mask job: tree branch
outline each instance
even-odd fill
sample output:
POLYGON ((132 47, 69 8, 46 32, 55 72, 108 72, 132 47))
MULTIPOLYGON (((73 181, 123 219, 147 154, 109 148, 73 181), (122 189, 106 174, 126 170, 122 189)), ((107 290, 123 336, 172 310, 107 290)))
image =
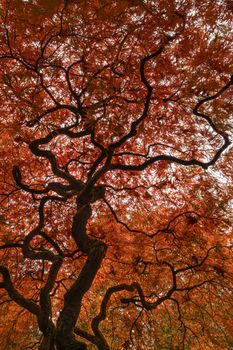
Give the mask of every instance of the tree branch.
POLYGON ((22 294, 21 294, 15 289, 13 284, 11 280, 9 271, 5 266, 1 265, 0 266, 0 273, 2 274, 3 278, 3 282, 0 283, 0 288, 4 288, 7 292, 10 298, 17 303, 17 304, 26 309, 31 313, 37 316, 39 316, 40 310, 39 306, 34 303, 33 301, 25 299, 22 294))

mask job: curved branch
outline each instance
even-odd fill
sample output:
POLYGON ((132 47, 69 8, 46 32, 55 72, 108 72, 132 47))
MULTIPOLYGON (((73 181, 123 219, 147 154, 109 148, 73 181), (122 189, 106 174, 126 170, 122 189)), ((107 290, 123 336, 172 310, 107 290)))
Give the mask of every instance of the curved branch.
POLYGON ((38 252, 33 251, 30 247, 30 243, 33 238, 38 235, 40 235, 48 241, 57 251, 62 256, 64 255, 58 245, 47 235, 43 232, 42 233, 42 229, 44 225, 44 207, 46 203, 50 200, 55 200, 60 201, 65 203, 66 199, 56 196, 48 196, 41 199, 38 211, 39 211, 39 222, 36 228, 31 231, 26 237, 24 240, 23 247, 22 246, 24 256, 31 259, 36 260, 46 260, 53 261, 56 256, 53 252, 47 250, 38 252))
POLYGON ((32 301, 25 298, 15 289, 13 284, 11 280, 9 271, 5 266, 1 265, 0 266, 0 273, 2 274, 3 278, 3 282, 0 283, 0 288, 4 288, 7 292, 10 298, 17 303, 17 304, 26 309, 31 313, 37 316, 39 316, 40 309, 38 305, 32 301))
POLYGON ((62 184, 58 182, 52 182, 47 185, 44 189, 35 189, 30 187, 29 185, 22 183, 22 178, 20 170, 18 166, 14 165, 13 168, 12 173, 17 186, 21 188, 23 190, 29 193, 34 194, 44 194, 49 192, 50 190, 55 192, 61 196, 67 198, 69 198, 77 194, 79 190, 81 190, 82 186, 82 182, 80 180, 79 182, 80 186, 78 187, 73 184, 67 184, 69 185, 62 184))
POLYGON ((121 224, 123 226, 130 232, 140 233, 146 235, 146 236, 150 236, 149 234, 144 231, 135 229, 131 229, 127 224, 119 219, 116 213, 112 207, 106 199, 104 197, 104 202, 105 202, 108 208, 109 208, 117 223, 121 224))
POLYGON ((39 148, 41 145, 45 145, 49 143, 53 138, 60 134, 63 134, 68 136, 72 138, 79 138, 87 135, 90 134, 90 129, 88 128, 82 131, 78 132, 75 133, 69 130, 72 127, 68 127, 64 128, 61 128, 53 131, 46 136, 46 137, 38 139, 34 141, 29 144, 29 147, 32 153, 36 156, 46 158, 50 162, 53 173, 59 177, 64 179, 74 186, 79 191, 82 187, 82 182, 79 182, 81 181, 75 179, 72 175, 67 172, 62 171, 59 167, 57 163, 56 158, 52 153, 51 151, 47 150, 42 150, 39 148))
POLYGON ((101 322, 106 319, 107 315, 107 306, 110 299, 113 294, 116 293, 123 291, 127 291, 131 292, 135 290, 136 286, 135 284, 127 285, 129 284, 121 284, 116 286, 108 288, 108 289, 105 294, 100 307, 100 311, 98 315, 92 320, 91 326, 94 333, 97 339, 96 344, 99 350, 110 350, 110 348, 106 342, 106 341, 102 333, 99 328, 101 322))
POLYGON ((50 190, 47 188, 40 190, 29 188, 31 187, 27 185, 22 183, 22 178, 20 170, 18 166, 14 165, 12 170, 12 174, 14 178, 16 185, 25 191, 30 193, 33 194, 44 194, 48 192, 50 190))
POLYGON ((128 140, 133 137, 137 134, 137 128, 140 123, 147 117, 149 109, 151 98, 153 92, 153 88, 148 81, 145 76, 145 67, 147 62, 161 54, 165 47, 165 45, 161 46, 158 50, 151 54, 143 58, 140 63, 140 68, 141 80, 142 82, 145 86, 147 90, 147 93, 144 105, 144 108, 141 116, 131 124, 130 131, 125 135, 117 141, 111 144, 110 147, 111 149, 115 149, 119 147, 125 143, 128 140))
MULTIPOLYGON (((224 143, 216 152, 214 156, 211 160, 207 162, 203 162, 196 159, 192 159, 188 160, 181 159, 174 156, 166 155, 160 155, 149 158, 142 163, 137 165, 131 165, 116 163, 111 164, 109 168, 112 170, 137 171, 141 171, 145 169, 150 165, 155 163, 159 161, 168 161, 174 163, 180 164, 186 166, 196 165, 202 167, 203 169, 207 169, 216 163, 226 148, 230 145, 230 141, 228 135, 224 132, 220 131, 215 125, 210 117, 202 113, 198 112, 198 109, 206 102, 213 100, 221 95, 225 91, 233 84, 233 79, 231 76, 231 80, 215 94, 200 101, 196 105, 193 110, 193 112, 196 116, 201 117, 207 121, 216 133, 220 134, 224 138, 224 143)), ((149 90, 149 83, 145 83, 149 90)))
POLYGON ((182 29, 173 36, 172 37, 168 36, 167 35, 165 43, 161 46, 154 52, 148 55, 141 59, 140 64, 140 74, 142 83, 143 83, 147 90, 147 94, 145 100, 143 111, 140 117, 133 122, 131 124, 130 131, 125 135, 117 141, 111 144, 109 148, 111 149, 115 149, 121 146, 132 137, 136 136, 137 132, 137 128, 139 125, 148 115, 149 108, 153 91, 153 88, 146 77, 145 72, 146 63, 155 58, 161 54, 169 43, 175 39, 181 32, 182 32, 183 28, 182 26, 182 29))
POLYGON ((62 104, 57 104, 57 105, 48 109, 39 115, 37 117, 30 121, 28 121, 26 125, 29 127, 33 127, 45 116, 51 113, 56 112, 56 111, 65 109, 70 111, 76 115, 79 114, 79 109, 74 106, 70 105, 62 104))
POLYGON ((91 216, 92 212, 90 204, 86 204, 77 209, 77 214, 74 216, 72 230, 72 235, 79 249, 87 255, 87 260, 82 269, 77 279, 66 293, 64 299, 64 306, 59 316, 57 327, 56 345, 58 350, 65 350, 63 349, 71 350, 86 349, 85 344, 76 340, 73 334, 77 319, 80 313, 81 305, 83 297, 90 288, 103 260, 106 253, 107 247, 104 243, 98 240, 91 239, 86 232, 86 228, 87 222, 91 216))
POLYGON ((56 281, 56 278, 63 261, 61 257, 56 257, 53 262, 49 272, 47 280, 45 285, 40 291, 40 306, 41 308, 40 313, 38 319, 39 327, 45 336, 50 332, 54 333, 55 329, 55 327, 52 321, 51 322, 52 316, 52 310, 51 305, 50 294, 53 288, 56 281))
POLYGON ((219 134, 224 138, 225 142, 228 140, 228 136, 222 131, 220 131, 209 116, 202 113, 198 111, 201 106, 205 103, 209 101, 213 100, 217 98, 223 93, 232 85, 233 85, 233 75, 232 75, 228 83, 219 90, 218 92, 211 96, 209 96, 199 101, 193 109, 193 113, 197 116, 202 118, 205 119, 215 132, 219 134))

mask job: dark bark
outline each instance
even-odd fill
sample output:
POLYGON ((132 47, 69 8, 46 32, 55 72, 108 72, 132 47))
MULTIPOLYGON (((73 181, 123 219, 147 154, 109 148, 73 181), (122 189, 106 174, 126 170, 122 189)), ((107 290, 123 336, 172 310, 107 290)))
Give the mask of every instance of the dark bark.
POLYGON ((86 224, 92 213, 90 204, 88 204, 79 206, 76 214, 73 220, 72 235, 78 247, 83 253, 87 254, 87 260, 80 273, 78 278, 67 292, 64 299, 64 307, 60 314, 57 325, 56 344, 58 350, 83 350, 87 349, 85 344, 76 340, 74 334, 74 330, 78 317, 80 313, 82 300, 87 291, 89 290, 96 275, 100 267, 106 252, 107 247, 104 243, 98 240, 91 239, 86 232, 86 224))

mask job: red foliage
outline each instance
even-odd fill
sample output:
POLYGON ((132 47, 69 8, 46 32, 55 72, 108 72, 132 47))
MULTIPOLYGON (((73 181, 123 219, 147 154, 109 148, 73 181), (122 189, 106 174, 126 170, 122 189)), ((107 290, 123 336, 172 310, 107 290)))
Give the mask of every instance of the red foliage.
POLYGON ((114 350, 167 349, 229 349, 233 347, 232 327, 233 307, 232 232, 230 212, 232 208, 232 175, 231 122, 232 62, 230 33, 232 18, 229 1, 214 1, 90 0, 34 0, 1 0, 0 50, 0 118, 2 166, 0 176, 1 209, 0 222, 0 291, 1 349, 79 350, 84 349, 114 350))

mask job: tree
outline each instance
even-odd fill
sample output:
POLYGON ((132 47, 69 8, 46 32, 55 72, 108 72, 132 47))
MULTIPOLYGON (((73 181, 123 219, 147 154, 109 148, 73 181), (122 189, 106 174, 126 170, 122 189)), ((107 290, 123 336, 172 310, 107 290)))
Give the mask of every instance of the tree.
POLYGON ((230 349, 233 345, 231 322, 233 314, 232 233, 230 211, 232 207, 232 151, 230 147, 231 116, 230 94, 232 86, 230 32, 232 20, 232 4, 228 1, 212 1, 94 0, 55 0, 51 1, 1 0, 0 55, 1 105, 1 214, 0 219, 1 327, 0 336, 2 349, 76 350, 81 349, 230 349))

